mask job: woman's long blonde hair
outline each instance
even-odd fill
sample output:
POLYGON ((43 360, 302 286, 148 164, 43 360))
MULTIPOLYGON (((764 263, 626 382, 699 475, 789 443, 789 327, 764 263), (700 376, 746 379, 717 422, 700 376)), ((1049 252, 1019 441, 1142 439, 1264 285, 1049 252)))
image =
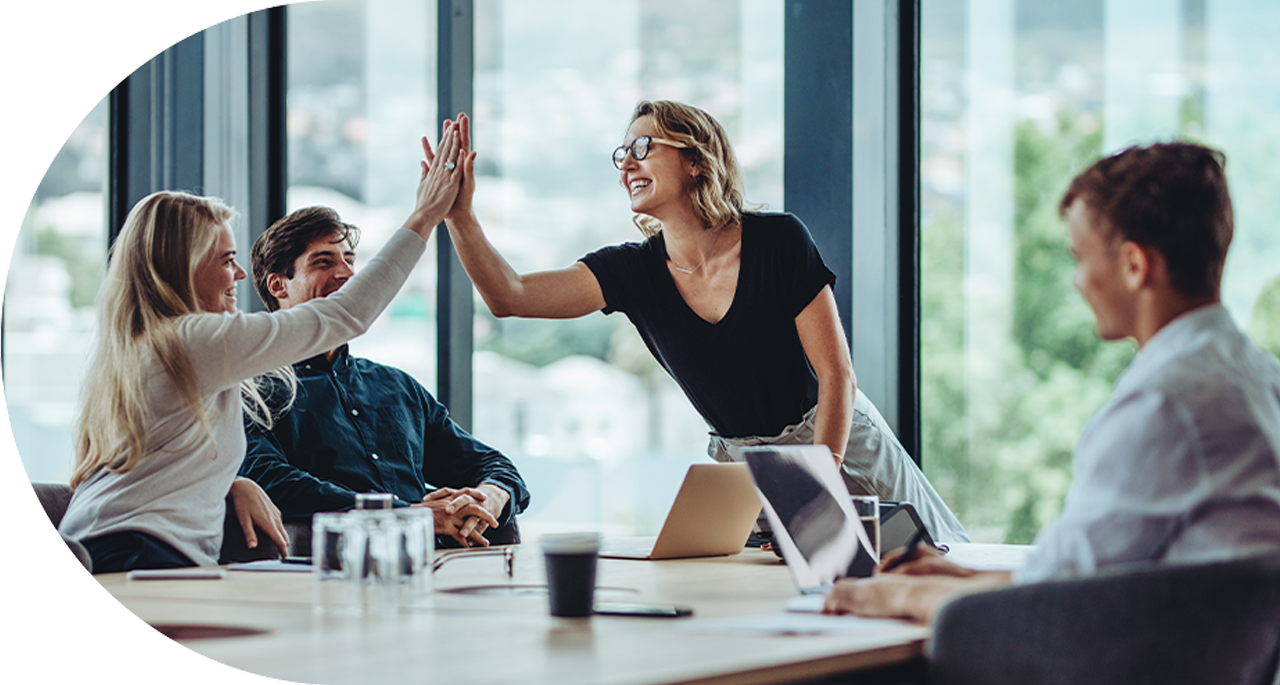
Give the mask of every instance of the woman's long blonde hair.
MULTIPOLYGON (((183 316, 201 313, 193 274, 215 244, 220 227, 236 215, 222 200, 163 190, 143 198, 131 210, 111 250, 108 269, 98 297, 98 335, 82 388, 81 410, 76 422, 75 465, 70 485, 75 488, 99 468, 123 473, 133 468, 146 450, 146 433, 151 419, 146 396, 147 358, 152 356, 173 382, 182 398, 191 406, 206 433, 210 433, 191 361, 177 336, 176 322, 183 316)), ((244 402, 255 421, 270 423, 270 415, 254 383, 241 384, 244 402)))
MULTIPOLYGON (((643 116, 650 116, 660 136, 685 145, 678 151, 693 164, 699 173, 691 178, 690 194, 694 211, 706 230, 715 230, 740 222, 744 207, 744 195, 742 174, 726 133, 719 123, 708 113, 694 106, 667 100, 638 102, 631 119, 631 124, 643 116)), ((661 230, 661 224, 656 218, 638 213, 632 220, 645 236, 652 237, 661 230)))

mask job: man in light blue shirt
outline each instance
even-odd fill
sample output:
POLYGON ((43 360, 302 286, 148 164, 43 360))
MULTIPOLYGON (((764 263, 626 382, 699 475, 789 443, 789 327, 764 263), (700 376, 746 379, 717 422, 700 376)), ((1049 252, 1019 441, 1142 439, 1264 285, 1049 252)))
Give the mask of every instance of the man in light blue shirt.
POLYGON ((1221 153, 1194 144, 1170 143, 1131 148, 1099 161, 1075 178, 1060 203, 1077 266, 1073 282, 1095 313, 1098 335, 1105 340, 1135 339, 1141 351, 1117 382, 1113 396, 1087 424, 1073 456, 1074 479, 1061 513, 1040 532, 1024 565, 1014 572, 974 571, 926 553, 870 580, 842 580, 827 597, 825 612, 928 619, 951 596, 1005 585, 1087 575, 1111 565, 1142 561, 1187 563, 1280 553, 1280 365, 1242 334, 1220 302, 1220 281, 1234 226, 1221 153))

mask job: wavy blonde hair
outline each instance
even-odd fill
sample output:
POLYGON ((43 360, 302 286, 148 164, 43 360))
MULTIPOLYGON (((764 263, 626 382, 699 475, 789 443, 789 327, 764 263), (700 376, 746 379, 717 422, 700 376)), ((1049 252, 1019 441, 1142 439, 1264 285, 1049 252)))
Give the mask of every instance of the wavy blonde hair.
MULTIPOLYGON (((180 317, 202 313, 196 293, 194 273, 216 243, 219 228, 236 215, 222 200, 163 190, 143 198, 131 210, 111 250, 107 272, 97 300, 99 332, 82 389, 81 408, 75 427, 75 466, 71 480, 73 489, 101 467, 120 474, 133 468, 146 450, 146 433, 151 419, 145 390, 147 357, 153 357, 173 382, 182 398, 191 406, 206 434, 212 439, 192 364, 176 333, 180 317)), ((271 418, 255 382, 241 383, 243 401, 252 420, 269 425, 271 418)))
MULTIPOLYGON (((660 136, 685 145, 678 151, 693 164, 699 173, 691 178, 690 194, 694 211, 706 230, 715 230, 740 222, 744 207, 744 196, 742 174, 725 131, 713 117, 697 107, 669 100, 655 100, 638 102, 628 126, 642 117, 650 116, 660 136)), ((632 220, 646 237, 652 237, 661 231, 662 225, 655 217, 637 213, 632 220)))

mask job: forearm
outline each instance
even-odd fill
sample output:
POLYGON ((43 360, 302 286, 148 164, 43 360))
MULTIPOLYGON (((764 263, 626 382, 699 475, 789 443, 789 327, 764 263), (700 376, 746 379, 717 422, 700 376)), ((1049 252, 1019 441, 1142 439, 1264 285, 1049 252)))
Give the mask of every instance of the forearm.
POLYGON ((481 489, 487 487, 501 492, 502 502, 506 507, 493 512, 501 525, 509 522, 510 518, 524 511, 530 498, 527 488, 515 465, 506 456, 471 436, 449 419, 442 405, 434 403, 428 412, 427 435, 423 450, 423 482, 454 488, 475 487, 481 489))
POLYGON ((818 400, 816 407, 814 437, 814 444, 826 445, 836 457, 838 461, 842 461, 848 440, 852 418, 855 394, 852 373, 846 374, 842 373, 819 379, 818 400))
POLYGON ((970 576, 961 578, 929 578, 936 581, 922 591, 917 599, 912 617, 921 622, 931 621, 948 602, 965 595, 993 590, 1011 585, 1011 573, 1006 571, 982 571, 970 576))
POLYGON ((307 517, 316 512, 348 509, 354 504, 355 492, 341 485, 320 479, 283 461, 248 454, 239 474, 258 483, 280 510, 285 519, 292 520, 307 517))
POLYGON ((455 249, 467 273, 493 314, 498 317, 520 315, 524 292, 521 275, 517 273, 486 237, 474 213, 468 213, 460 217, 447 219, 446 224, 455 249))
POLYGON ((401 228, 415 233, 425 241, 429 239, 435 227, 439 225, 444 219, 443 212, 426 208, 416 208, 405 221, 401 228))

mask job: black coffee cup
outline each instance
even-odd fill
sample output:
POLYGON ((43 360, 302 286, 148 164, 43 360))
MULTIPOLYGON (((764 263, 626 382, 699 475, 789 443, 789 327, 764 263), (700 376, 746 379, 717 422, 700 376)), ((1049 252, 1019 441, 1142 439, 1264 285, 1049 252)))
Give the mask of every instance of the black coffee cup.
POLYGON ((593 614, 594 593, 599 545, 599 535, 591 533, 545 535, 541 541, 545 562, 551 616, 564 617, 587 617, 593 614))

